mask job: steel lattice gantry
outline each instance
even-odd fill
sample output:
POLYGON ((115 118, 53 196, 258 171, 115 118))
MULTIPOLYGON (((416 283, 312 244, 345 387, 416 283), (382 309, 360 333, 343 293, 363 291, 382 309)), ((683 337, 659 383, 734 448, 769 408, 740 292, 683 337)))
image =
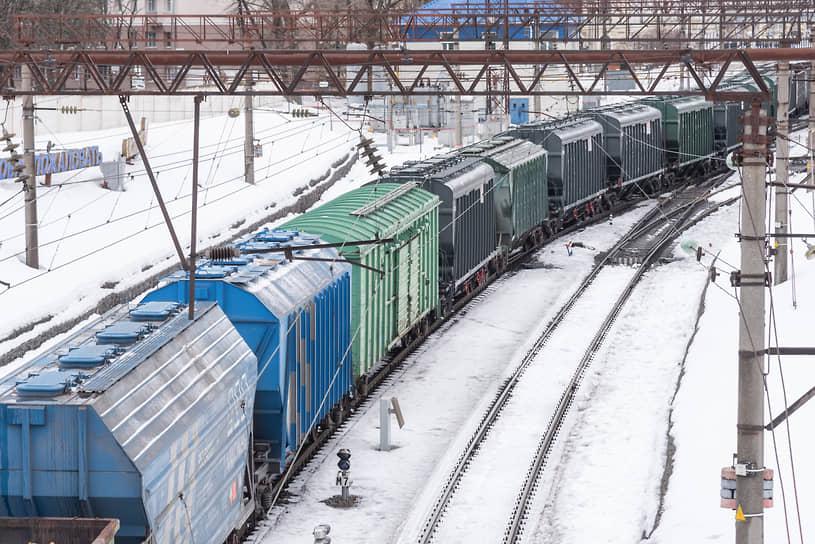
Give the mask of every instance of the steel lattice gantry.
POLYGON ((691 50, 639 51, 604 50, 590 51, 523 51, 517 50, 437 51, 397 50, 230 51, 226 52, 149 50, 133 51, 0 51, 0 91, 3 96, 40 95, 238 95, 242 94, 304 96, 433 95, 487 95, 491 94, 575 96, 580 95, 702 95, 712 99, 743 99, 748 97, 718 88, 727 71, 741 67, 751 74, 760 92, 767 93, 767 88, 754 63, 783 60, 794 61, 815 60, 815 48, 759 48, 742 50, 697 51, 691 50), (636 84, 634 90, 606 91, 601 83, 607 68, 612 65, 627 70, 636 84), (690 75, 691 87, 684 90, 660 86, 667 72, 684 66, 690 75), (506 89, 493 90, 481 84, 487 71, 493 67, 505 69, 509 83, 506 89), (431 69, 445 72, 450 84, 442 88, 424 86, 426 73, 431 69), (553 88, 540 82, 552 71, 558 71, 558 78, 568 78, 571 88, 553 88), (30 68, 33 83, 31 91, 21 89, 18 75, 22 66, 30 68), (241 84, 250 71, 258 85, 248 92, 241 84), (131 85, 134 73, 144 80, 138 88, 131 85), (600 68, 581 72, 580 65, 600 68), (162 67, 172 67, 171 78, 162 67))
POLYGON ((744 47, 759 45, 800 44, 809 39, 809 28, 815 16, 815 5, 809 0, 548 0, 539 2, 496 4, 488 8, 455 2, 448 9, 389 10, 383 11, 354 9, 336 10, 310 9, 223 15, 193 14, 92 15, 88 14, 17 14, 10 28, 0 30, 0 40, 19 48, 53 48, 132 49, 178 47, 199 49, 216 48, 337 48, 349 43, 408 43, 468 40, 499 41, 529 40, 552 43, 635 43, 644 48, 693 44, 697 48, 744 47))

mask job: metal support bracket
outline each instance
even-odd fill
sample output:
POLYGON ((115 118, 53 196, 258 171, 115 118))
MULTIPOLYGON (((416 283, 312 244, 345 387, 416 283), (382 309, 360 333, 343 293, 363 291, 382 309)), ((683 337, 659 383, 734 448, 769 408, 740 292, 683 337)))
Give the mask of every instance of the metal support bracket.
POLYGON ((730 273, 730 280, 731 286, 736 287, 746 286, 769 287, 772 281, 772 277, 770 272, 766 272, 762 274, 743 274, 738 270, 730 273))
POLYGON ((815 396, 815 387, 813 387, 798 399, 791 404, 789 406, 785 411, 780 414, 764 427, 767 430, 771 430, 778 426, 808 401, 815 396))

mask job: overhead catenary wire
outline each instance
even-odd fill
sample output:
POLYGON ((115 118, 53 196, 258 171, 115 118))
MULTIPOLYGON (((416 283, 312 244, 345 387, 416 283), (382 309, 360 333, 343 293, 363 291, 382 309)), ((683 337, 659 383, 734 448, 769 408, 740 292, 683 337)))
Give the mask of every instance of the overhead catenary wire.
MULTIPOLYGON (((150 230, 164 224, 163 220, 145 227, 84 254, 80 255, 69 261, 56 266, 50 270, 35 275, 14 284, 0 295, 4 295, 13 289, 73 263, 96 254, 104 250, 131 239, 146 230, 150 230)), ((92 231, 107 225, 109 223, 102 223, 39 245, 43 247, 58 243, 63 240, 75 237, 92 231)), ((236 189, 209 201, 206 205, 210 205, 232 196, 253 186, 247 184, 243 184, 236 189)), ((269 178, 262 178, 259 183, 300 165, 296 163, 270 175, 269 178)), ((144 213, 150 209, 137 211, 112 221, 110 223, 144 213)), ((0 262, 15 258, 24 253, 23 251, 3 257, 0 262)), ((188 210, 174 215, 171 219, 177 219, 192 212, 188 210)), ((348 143, 342 142, 332 148, 336 149, 348 143)), ((239 175, 227 182, 231 182, 244 177, 239 175)), ((151 206, 151 209, 157 206, 151 206)))
MULTIPOLYGON (((109 219, 103 223, 99 223, 96 227, 101 227, 132 216, 139 213, 149 212, 154 207, 153 203, 153 199, 151 196, 151 204, 146 208, 115 219, 109 219)), ((319 155, 319 149, 327 144, 343 138, 347 138, 349 135, 344 133, 332 138, 322 141, 316 145, 311 147, 306 151, 317 151, 319 155)), ((281 159, 277 161, 271 161, 267 166, 267 173, 271 166, 292 160, 302 153, 295 153, 295 154, 281 159)), ((208 186, 208 188, 215 188, 237 180, 243 178, 242 174, 208 186)), ((107 191, 102 195, 92 200, 88 205, 93 203, 111 194, 111 191, 107 191)), ((21 237, 23 233, 18 233, 0 241, 1 242, 21 237)), ((63 215, 41 226, 46 226, 51 223, 59 221, 66 216, 63 215)), ((156 170, 157 175, 161 172, 167 172, 168 168, 161 168, 156 170)), ((186 198, 191 196, 191 191, 181 196, 180 198, 186 198)), ((61 186, 57 184, 51 186, 50 191, 61 186)), ((82 206, 67 213, 75 213, 84 206, 82 206)), ((179 199, 178 196, 169 202, 173 202, 179 199)), ((10 214, 0 217, 1 221, 10 214)), ((275 175, 280 172, 272 172, 270 176, 275 175)), ((47 242, 39 245, 44 246, 50 244, 47 242)), ((184 166, 188 166, 188 161, 185 161, 184 166)), ((18 207, 16 211, 23 207, 18 207)), ((4 260, 0 258, 0 263, 4 260)))

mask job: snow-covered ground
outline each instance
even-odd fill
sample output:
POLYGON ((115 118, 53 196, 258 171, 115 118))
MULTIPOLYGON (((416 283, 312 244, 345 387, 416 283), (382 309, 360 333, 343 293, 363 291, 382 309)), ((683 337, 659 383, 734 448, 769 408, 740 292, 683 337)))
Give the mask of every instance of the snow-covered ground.
MULTIPOLYGON (((730 464, 736 445, 737 354, 738 346, 738 306, 726 277, 733 268, 722 262, 719 266, 722 274, 717 286, 708 288, 698 332, 690 349, 678 393, 674 401, 671 434, 676 444, 675 460, 665 499, 665 512, 650 541, 662 543, 708 542, 725 543, 734 541, 735 523, 733 511, 719 508, 719 470, 730 464)), ((815 418, 815 402, 810 401, 788 418, 789 428, 783 424, 775 430, 775 441, 771 433, 765 433, 765 465, 776 470, 773 508, 765 512, 765 541, 773 543, 788 542, 787 524, 791 543, 810 542, 815 534, 815 487, 815 468, 811 462, 815 455, 812 422, 815 418), (793 482, 790 450, 794 461, 795 477, 793 482), (787 512, 782 499, 782 479, 787 512)), ((812 325, 815 315, 815 264, 805 258, 806 244, 800 240, 792 240, 793 262, 790 280, 772 290, 776 319, 771 345, 790 346, 813 346, 812 325), (778 343, 774 334, 775 327, 778 332, 778 343)), ((781 413, 786 406, 815 386, 815 359, 811 356, 783 356, 770 358, 768 381, 772 413, 765 409, 767 421, 781 413), (786 385, 786 402, 782 385, 786 385)), ((812 232, 815 227, 813 194, 797 189, 791 199, 791 232, 812 232)), ((721 246, 721 259, 734 266, 739 264, 739 246, 732 238, 721 246)), ((737 231, 737 218, 733 214, 724 229, 731 232, 737 231)), ((807 151, 792 143, 790 155, 797 156, 807 151)), ((806 141, 804 132, 795 135, 800 142, 806 141)), ((802 175, 796 175, 790 181, 800 181, 802 175)))
MULTIPOLYGON (((582 383, 576 405, 577 409, 559 459, 544 476, 533 506, 526 541, 539 543, 634 542, 651 533, 658 508, 667 444, 667 424, 670 406, 688 342, 693 333, 700 296, 706 281, 706 270, 692 257, 677 249, 675 261, 647 272, 609 334, 603 351, 595 360, 582 383)), ((724 209, 691 230, 683 238, 717 246, 729 239, 733 217, 738 213, 737 206, 724 209)))
MULTIPOLYGON (((535 516, 526 541, 538 543, 642 543, 733 542, 735 529, 734 512, 719 507, 720 469, 731 462, 736 443, 738 307, 728 276, 739 263, 740 248, 733 235, 738 229, 739 206, 724 209, 686 233, 682 238, 696 241, 714 256, 719 250, 717 283, 706 287, 710 254, 697 263, 695 257, 676 250, 675 261, 649 272, 615 326, 605 357, 596 361, 582 387, 578 418, 564 445, 559 465, 542 483, 533 509, 535 516)), ((815 508, 815 471, 807 461, 815 455, 811 429, 815 403, 799 409, 789 420, 798 496, 797 509, 787 426, 775 429, 776 456, 771 433, 765 436, 765 465, 776 470, 775 507, 766 513, 765 542, 787 542, 787 524, 791 542, 808 542, 815 528, 811 513, 815 508), (783 478, 788 514, 784 513, 781 484, 783 478), (800 531, 797 510, 801 512, 800 531)), ((780 346, 812 346, 811 326, 815 301, 813 262, 804 259, 805 243, 793 240, 795 278, 772 290, 780 346)), ((784 397, 777 358, 772 358, 768 380, 772 413, 767 411, 767 422, 815 385, 812 357, 782 357, 787 401, 784 397)), ((792 199, 792 232, 812 232, 815 203, 811 194, 797 190, 792 199)), ((733 189, 716 196, 722 200, 736 193, 733 189)), ((792 155, 803 154, 793 144, 792 155)))
MULTIPOLYGON (((0 280, 10 283, 11 287, 0 286, 0 346, 2 354, 52 326, 88 312, 113 289, 120 290, 138 284, 162 268, 178 260, 140 159, 127 168, 125 192, 103 189, 99 167, 55 175, 51 187, 39 186, 39 218, 40 270, 24 265, 23 200, 19 185, 0 180, 0 280), (54 317, 22 333, 17 329, 50 317, 54 317)), ((349 127, 326 113, 303 119, 259 109, 255 116, 255 134, 263 146, 263 157, 256 159, 256 185, 243 182, 243 116, 234 119, 225 115, 201 121, 201 160, 199 170, 198 248, 220 242, 246 227, 295 202, 301 193, 310 190, 309 182, 330 172, 334 164, 356 152, 358 120, 349 127)), ((146 149, 177 233, 187 253, 190 236, 192 122, 182 121, 149 126, 146 149)), ((40 130, 39 149, 50 138, 60 147, 98 144, 106 160, 114 158, 120 151, 122 139, 128 136, 127 128, 54 135, 40 130)), ((438 152, 433 139, 428 137, 422 146, 396 146, 393 155, 381 150, 385 164, 392 165, 438 152)), ((373 179, 362 161, 356 161, 350 172, 323 196, 323 201, 373 179)))
MULTIPOLYGON (((677 247, 671 261, 648 272, 632 296, 586 376, 573 411, 532 504, 524 540, 533 543, 733 542, 734 512, 719 508, 719 471, 730 462, 735 443, 738 308, 727 276, 739 260, 739 247, 733 235, 738 229, 739 204, 721 210, 683 234, 682 240, 695 241, 708 251, 700 262, 677 247), (717 253, 718 281, 708 284, 708 267, 717 253)), ((559 268, 527 270, 501 281, 463 316, 432 337, 401 374, 378 393, 383 397, 398 396, 407 415, 408 427, 395 432, 398 448, 390 453, 378 452, 378 404, 374 398, 320 453, 293 483, 291 503, 277 508, 272 529, 264 542, 309 542, 314 524, 330 523, 334 540, 364 542, 412 541, 441 484, 511 364, 509 354, 518 354, 575 286, 592 262, 565 258, 556 243, 542 253, 543 260, 559 268), (335 494, 336 452, 341 446, 353 450, 353 493, 362 497, 358 507, 337 511, 322 502, 335 494)), ((793 242, 795 278, 772 291, 781 346, 810 346, 815 273, 804 256, 806 245, 799 240, 793 242)), ((766 465, 776 470, 775 507, 766 513, 766 542, 788 542, 780 481, 784 481, 791 542, 807 542, 799 536, 786 426, 775 431, 779 465, 769 432, 766 439, 766 465)), ((809 513, 815 509, 815 491, 810 490, 815 471, 806 461, 815 455, 815 441, 810 430, 815 404, 806 405, 790 418, 802 533, 809 536, 815 528, 809 513)), ((490 521, 500 513, 479 509, 479 490, 460 489, 461 501, 468 501, 472 508, 438 542, 494 542, 490 521)), ((815 385, 812 357, 783 357, 787 405, 815 385)), ((813 196, 799 190, 792 199, 792 231, 806 232, 815 227, 813 196)), ((775 358, 768 378, 773 418, 786 405, 775 358)), ((504 478, 500 465, 523 463, 511 452, 493 452, 494 478, 481 484, 501 490, 504 478)), ((737 186, 714 197, 720 201, 739 193, 737 186)), ((592 228, 578 238, 595 235, 592 228)))
POLYGON ((350 422, 329 442, 290 486, 291 502, 275 510, 276 521, 265 542, 312 542, 311 529, 318 523, 330 523, 335 541, 380 543, 393 542, 409 512, 421 512, 435 498, 431 484, 446 475, 447 468, 477 424, 485 406, 505 376, 514 366, 513 356, 558 309, 590 269, 598 252, 611 246, 644 212, 647 207, 641 207, 609 224, 593 226, 572 237, 596 249, 577 249, 572 257, 567 256, 562 240, 553 242, 537 256, 546 267, 522 270, 497 282, 480 301, 474 303, 425 343, 406 363, 403 371, 390 379, 350 422), (348 510, 335 509, 322 502, 336 494, 336 450, 348 447, 352 452, 353 493, 362 497, 359 506, 348 510), (405 428, 393 431, 397 449, 386 453, 378 450, 378 397, 398 397, 407 422, 405 428))

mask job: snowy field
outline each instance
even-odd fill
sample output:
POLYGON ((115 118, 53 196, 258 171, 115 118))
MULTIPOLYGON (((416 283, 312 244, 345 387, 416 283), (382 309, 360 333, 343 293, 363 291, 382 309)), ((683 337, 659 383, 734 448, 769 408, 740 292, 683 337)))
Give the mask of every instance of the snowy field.
MULTIPOLYGON (((664 513, 650 541, 665 544, 696 542, 729 543, 734 541, 735 523, 732 511, 719 508, 719 470, 730 463, 736 444, 737 355, 738 347, 738 305, 726 276, 739 264, 739 246, 733 239, 724 237, 719 267, 722 275, 716 285, 708 287, 698 331, 690 348, 677 395, 672 405, 673 413, 670 433, 676 445, 673 469, 664 502, 664 513)), ((815 466, 809 461, 815 457, 815 436, 811 430, 815 417, 815 402, 811 401, 797 411, 773 433, 765 433, 765 465, 776 470, 773 508, 765 512, 765 541, 771 543, 803 543, 812 541, 815 530, 815 487, 815 466)), ((791 242, 793 257, 788 281, 773 289, 768 301, 767 323, 771 324, 770 301, 774 303, 775 319, 770 346, 813 346, 812 323, 815 316, 815 262, 805 259, 806 244, 799 239, 791 242)), ((768 381, 771 413, 765 400, 766 422, 775 417, 788 405, 815 386, 815 358, 808 356, 783 356, 770 358, 768 381)), ((791 232, 814 232, 815 193, 798 190, 791 197, 791 232)), ((719 235, 737 232, 737 217, 734 209, 719 235)), ((795 156, 807 153, 802 147, 791 143, 790 155, 795 156)), ((795 134, 797 141, 804 142, 806 134, 802 131, 795 134)), ((792 175, 790 182, 800 182, 804 175, 792 175)))
MULTIPOLYGON (((159 268, 173 265, 178 260, 141 161, 137 159, 126 171, 124 192, 104 189, 99 167, 55 175, 51 187, 38 187, 39 218, 40 270, 24 266, 25 251, 23 198, 18 185, 0 180, 0 279, 11 284, 11 288, 0 287, 0 354, 7 351, 54 325, 86 313, 108 294, 141 283, 159 268), (48 320, 20 333, 19 327, 48 320)), ((359 121, 350 121, 350 127, 325 113, 309 118, 295 118, 270 110, 255 111, 255 134, 263 146, 263 157, 255 159, 256 185, 243 182, 243 116, 232 118, 224 116, 201 120, 201 160, 199 170, 198 248, 227 240, 242 228, 294 203, 300 195, 311 190, 310 182, 333 171, 333 165, 357 152, 359 121)), ((192 122, 182 121, 149 126, 146 150, 182 245, 188 253, 190 236, 192 122)), ((126 127, 95 132, 53 134, 40 130, 39 150, 49 138, 61 148, 97 144, 107 161, 113 159, 120 151, 122 139, 130 136, 126 127)), ((432 138, 427 138, 423 146, 397 146, 392 154, 380 151, 389 166, 439 152, 432 138)), ((356 161, 350 172, 323 195, 323 201, 373 179, 362 161, 356 161)))

